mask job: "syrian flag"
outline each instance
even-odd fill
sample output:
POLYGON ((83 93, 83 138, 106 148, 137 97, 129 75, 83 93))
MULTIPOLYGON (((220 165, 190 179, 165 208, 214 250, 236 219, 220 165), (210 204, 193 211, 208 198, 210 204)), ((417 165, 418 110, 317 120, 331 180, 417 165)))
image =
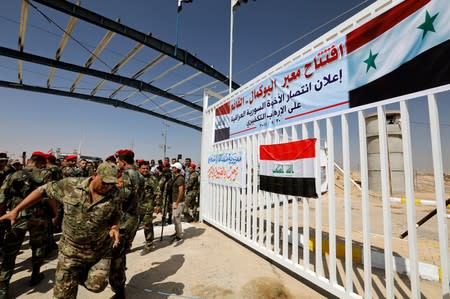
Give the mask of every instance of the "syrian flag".
POLYGON ((317 197, 315 185, 315 176, 316 140, 315 138, 280 144, 266 145, 260 145, 260 190, 275 193, 282 194, 305 197, 317 197))
POLYGON ((192 3, 192 0, 178 0, 178 5, 177 12, 180 12, 182 9, 182 3, 192 3))
POLYGON ((346 35, 346 43, 348 62, 350 108, 443 85, 450 83, 450 8, 448 0, 406 0, 396 6, 346 35))
POLYGON ((214 142, 217 142, 229 139, 230 137, 230 118, 231 108, 230 103, 229 101, 215 109, 215 127, 214 142))

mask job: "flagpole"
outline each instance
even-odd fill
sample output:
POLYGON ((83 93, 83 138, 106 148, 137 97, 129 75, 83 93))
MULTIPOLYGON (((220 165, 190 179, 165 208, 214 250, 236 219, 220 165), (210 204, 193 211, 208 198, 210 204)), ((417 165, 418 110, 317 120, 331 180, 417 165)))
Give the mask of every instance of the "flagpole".
POLYGON ((232 90, 232 68, 233 44, 233 1, 230 1, 230 53, 229 72, 229 94, 231 94, 232 90))
POLYGON ((178 37, 179 21, 179 16, 180 12, 178 9, 176 19, 176 41, 174 51, 174 55, 178 54, 177 53, 178 43, 178 37))

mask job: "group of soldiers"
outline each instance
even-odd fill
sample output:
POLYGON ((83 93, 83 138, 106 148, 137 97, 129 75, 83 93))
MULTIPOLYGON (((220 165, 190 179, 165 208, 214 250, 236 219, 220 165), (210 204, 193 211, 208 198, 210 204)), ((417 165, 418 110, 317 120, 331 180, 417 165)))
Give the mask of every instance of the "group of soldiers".
POLYGON ((101 292, 109 283, 115 294, 114 298, 125 298, 125 283, 126 255, 130 250, 137 230, 142 225, 144 230, 145 240, 144 251, 148 252, 153 249, 154 233, 153 223, 155 213, 162 213, 162 226, 168 217, 167 223, 175 223, 175 234, 171 236, 172 241, 180 241, 183 237, 181 222, 182 216, 187 221, 199 221, 199 173, 195 164, 187 157, 183 164, 175 159, 170 163, 168 158, 157 161, 135 160, 133 150, 123 149, 106 158, 104 162, 92 162, 80 159, 75 155, 66 156, 63 160, 58 160, 54 155, 34 151, 24 167, 19 161, 9 159, 6 153, 0 153, 0 220, 11 220, 1 221, 0 232, 0 247, 3 259, 0 269, 0 298, 9 298, 9 283, 14 271, 16 257, 20 250, 27 231, 32 252, 32 272, 30 282, 31 286, 37 285, 44 277, 40 270, 45 257, 54 249, 58 248, 58 262, 55 274, 54 298, 76 298, 78 285, 82 285, 92 292, 101 292), (54 236, 55 232, 62 232, 57 248, 54 236))

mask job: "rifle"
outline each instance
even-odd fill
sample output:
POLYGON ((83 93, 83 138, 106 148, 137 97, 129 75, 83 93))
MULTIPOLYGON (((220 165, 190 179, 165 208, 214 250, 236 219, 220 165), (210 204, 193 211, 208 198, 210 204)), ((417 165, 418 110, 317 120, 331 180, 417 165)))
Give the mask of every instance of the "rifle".
POLYGON ((164 228, 166 215, 169 203, 170 203, 171 191, 171 184, 169 184, 169 181, 172 179, 170 179, 164 184, 166 185, 165 188, 166 193, 163 199, 163 206, 161 228, 161 232, 160 241, 162 241, 163 237, 163 230, 164 228))

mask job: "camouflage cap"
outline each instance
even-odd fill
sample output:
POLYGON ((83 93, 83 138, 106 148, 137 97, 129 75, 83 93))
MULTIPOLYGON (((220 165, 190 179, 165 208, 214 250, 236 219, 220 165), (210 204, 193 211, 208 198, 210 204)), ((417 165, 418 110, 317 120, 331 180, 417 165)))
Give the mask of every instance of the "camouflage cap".
POLYGON ((98 167, 96 172, 101 178, 104 183, 117 183, 118 168, 117 165, 110 163, 101 163, 98 167))

